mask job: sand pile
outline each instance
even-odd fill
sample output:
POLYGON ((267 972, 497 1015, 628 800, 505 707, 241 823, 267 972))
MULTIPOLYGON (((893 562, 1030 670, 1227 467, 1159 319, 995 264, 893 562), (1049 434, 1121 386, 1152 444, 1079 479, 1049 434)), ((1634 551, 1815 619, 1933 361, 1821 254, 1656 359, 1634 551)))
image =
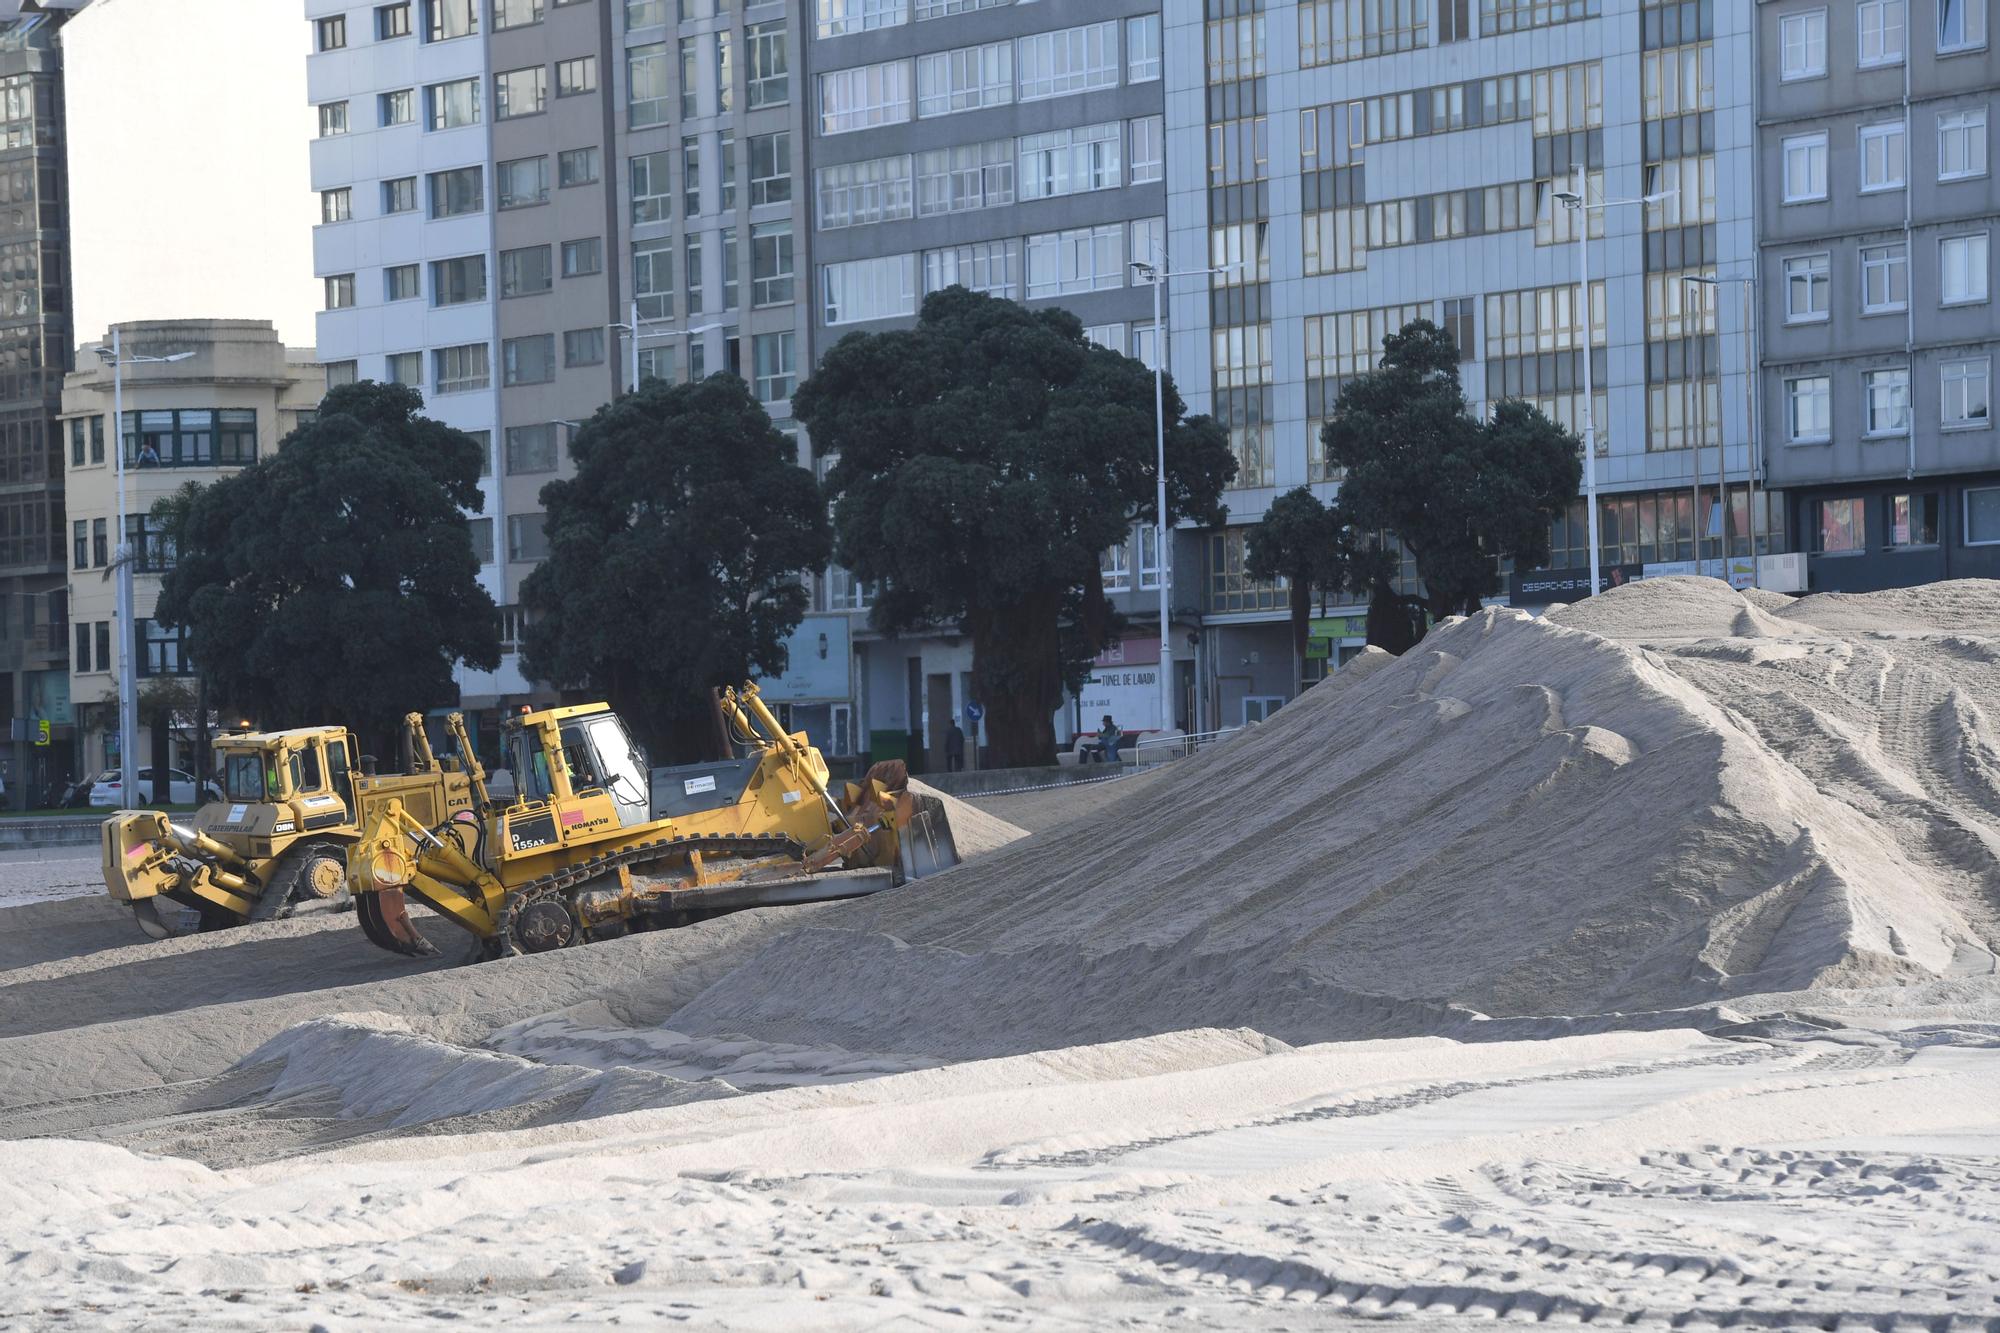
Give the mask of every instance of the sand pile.
POLYGON ((911 779, 908 786, 912 792, 933 797, 943 803, 961 858, 979 856, 1028 836, 1029 830, 915 779, 911 779))
POLYGON ((1668 579, 1634 584, 1541 620, 1501 609, 1442 626, 1400 661, 1369 654, 1240 741, 1184 763, 1087 820, 1059 826, 909 891, 850 905, 776 941, 675 1015, 675 1027, 959 1056, 1205 1025, 1251 1026, 1291 1041, 1463 1028, 1467 1009, 1490 1015, 1598 1015, 1695 1007, 1749 994, 1991 978, 2000 942, 2000 649, 2000 583, 1965 583, 1875 597, 1809 598, 1785 608, 1706 579, 1668 579))

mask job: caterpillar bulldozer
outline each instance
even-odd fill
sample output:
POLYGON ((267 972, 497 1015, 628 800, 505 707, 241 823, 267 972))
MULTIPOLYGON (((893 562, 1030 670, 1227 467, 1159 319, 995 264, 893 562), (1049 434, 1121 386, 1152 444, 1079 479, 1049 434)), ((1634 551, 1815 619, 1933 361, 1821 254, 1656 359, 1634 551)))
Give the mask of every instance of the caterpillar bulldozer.
MULTIPOLYGON (((129 905, 144 933, 156 939, 288 916, 299 904, 343 897, 348 851, 361 837, 374 813, 391 799, 428 822, 440 822, 485 800, 463 762, 434 755, 418 713, 404 719, 401 741, 404 773, 377 774, 345 727, 315 727, 269 732, 236 731, 217 738, 215 752, 224 800, 205 804, 188 823, 178 823, 161 811, 121 810, 102 824, 103 873, 110 896, 129 905)), ((451 714, 446 721, 462 756, 471 755, 461 715, 451 714)))
POLYGON ((912 793, 901 761, 877 764, 863 780, 832 789, 827 764, 803 733, 787 733, 752 684, 716 692, 716 721, 729 758, 653 772, 617 714, 603 703, 527 711, 505 721, 502 740, 518 789, 512 803, 486 803, 442 817, 395 797, 380 804, 348 861, 348 882, 363 930, 376 945, 412 957, 438 952, 409 918, 410 897, 473 936, 476 959, 536 953, 751 908, 859 896, 948 868, 959 861, 945 810, 936 797, 912 793))

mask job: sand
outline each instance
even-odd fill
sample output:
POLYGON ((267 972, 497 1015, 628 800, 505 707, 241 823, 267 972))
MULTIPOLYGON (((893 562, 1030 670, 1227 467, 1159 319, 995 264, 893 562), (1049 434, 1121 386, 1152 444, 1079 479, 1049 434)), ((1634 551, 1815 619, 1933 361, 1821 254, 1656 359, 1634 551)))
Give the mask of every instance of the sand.
POLYGON ((1988 1326, 2000 1301, 1987 1220, 2000 1202, 1992 1105, 2000 1086, 2000 583, 1795 601, 1689 578, 1641 582, 1538 619, 1502 610, 1444 624, 1404 659, 1370 652, 1254 730, 1176 765, 1033 803, 948 803, 966 866, 867 900, 733 916, 682 930, 473 967, 413 963, 368 948, 348 918, 325 914, 156 945, 100 897, 0 910, 0 1327, 338 1328, 687 1322, 732 1327, 1104 1326, 1289 1327, 1359 1316, 1826 1327, 1988 1326))

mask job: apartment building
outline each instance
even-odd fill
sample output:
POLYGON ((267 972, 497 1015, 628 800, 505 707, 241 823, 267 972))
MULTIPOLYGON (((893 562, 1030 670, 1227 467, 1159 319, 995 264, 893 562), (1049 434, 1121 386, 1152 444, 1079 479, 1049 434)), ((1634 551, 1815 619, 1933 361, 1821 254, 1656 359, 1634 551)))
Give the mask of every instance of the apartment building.
POLYGON ((367 377, 419 386, 433 415, 484 440, 492 478, 473 526, 488 589, 503 608, 505 656, 498 672, 461 672, 464 706, 476 716, 532 694, 514 651, 519 583, 546 551, 539 491, 569 469, 568 434, 638 375, 678 380, 725 368, 742 373, 781 421, 804 357, 805 289, 793 276, 805 227, 791 169, 805 114, 791 67, 796 0, 406 0, 370 5, 310 0, 309 89, 319 117, 311 170, 323 204, 314 261, 326 288, 318 341, 332 383, 367 377))
MULTIPOLYGON (((1034 305, 1059 304, 1076 314, 1093 340, 1151 363, 1158 354, 1152 293, 1133 263, 1166 264, 1161 15, 1157 0, 1099 0, 1089 5, 998 0, 817 0, 807 53, 813 116, 811 147, 815 355, 848 333, 910 324, 926 294, 955 284, 1034 305)), ((970 643, 957 636, 885 641, 857 617, 854 627, 854 738, 877 758, 912 753, 941 768, 943 739, 954 717, 977 740, 964 708, 976 700, 970 643)), ((1086 693, 1095 712, 1112 711, 1130 728, 1159 727, 1158 551, 1150 528, 1104 555, 1105 587, 1133 620, 1128 640, 1107 651, 1106 674, 1086 693)), ((821 611, 865 612, 869 593, 836 568, 821 582, 821 611)))
POLYGON ((32 791, 65 773, 73 729, 66 663, 69 617, 64 585, 64 515, 62 445, 56 427, 64 369, 72 363, 65 89, 59 28, 81 4, 28 4, 0 23, 0 720, 0 771, 5 771, 8 804, 23 809, 32 791))
POLYGON ((1773 484, 1786 488, 1814 590, 1867 590, 1946 578, 2000 576, 2000 448, 1993 425, 1993 371, 2000 330, 1990 279, 1993 238, 2000 229, 2000 192, 1992 168, 1988 129, 2000 87, 1988 0, 1766 0, 1758 5, 1761 197, 1762 412, 1773 484))
MULTIPOLYGON (((190 483, 207 485, 272 453, 284 437, 314 417, 326 386, 313 349, 287 349, 268 320, 135 321, 117 326, 127 361, 122 378, 124 429, 113 429, 114 372, 101 358, 87 353, 63 382, 58 436, 66 456, 68 603, 72 638, 67 690, 75 715, 77 776, 118 766, 116 579, 110 566, 119 546, 117 448, 124 448, 126 541, 134 556, 133 606, 135 666, 141 694, 172 700, 174 709, 190 715, 194 672, 178 630, 158 625, 152 617, 163 575, 174 566, 175 553, 152 514, 154 504, 190 483), (137 359, 187 355, 172 362, 137 359)), ((170 742, 173 765, 190 768, 191 722, 170 742)), ((150 762, 150 749, 141 737, 141 763, 150 762)))

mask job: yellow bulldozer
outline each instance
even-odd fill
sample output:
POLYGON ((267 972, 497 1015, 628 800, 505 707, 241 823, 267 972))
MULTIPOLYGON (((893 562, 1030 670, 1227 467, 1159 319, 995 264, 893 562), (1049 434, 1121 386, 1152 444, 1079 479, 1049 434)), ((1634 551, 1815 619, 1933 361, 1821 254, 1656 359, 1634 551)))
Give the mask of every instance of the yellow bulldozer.
MULTIPOLYGON (((442 822, 487 800, 465 761, 436 757, 426 737, 421 713, 405 717, 401 741, 404 773, 375 774, 345 727, 314 727, 268 732, 240 730, 218 737, 214 752, 224 800, 207 803, 184 825, 154 810, 121 810, 101 825, 103 866, 108 893, 131 906, 142 929, 156 939, 287 916, 300 903, 338 898, 344 891, 347 854, 377 811, 390 801, 429 823, 442 822)), ((460 715, 452 714, 446 721, 462 756, 472 754, 460 715)))
MULTIPOLYGON (((348 860, 348 883, 369 940, 398 953, 423 956, 437 951, 410 920, 409 897, 473 935, 478 958, 541 952, 749 908, 858 896, 947 868, 959 860, 942 802, 909 791, 905 765, 891 760, 834 792, 825 760, 802 733, 787 733, 752 685, 716 693, 716 718, 729 758, 652 771, 618 715, 603 703, 523 712, 503 724, 503 747, 518 788, 513 800, 439 815, 395 796, 376 805, 348 860)), ((484 775, 473 761, 469 774, 482 791, 484 775)))

